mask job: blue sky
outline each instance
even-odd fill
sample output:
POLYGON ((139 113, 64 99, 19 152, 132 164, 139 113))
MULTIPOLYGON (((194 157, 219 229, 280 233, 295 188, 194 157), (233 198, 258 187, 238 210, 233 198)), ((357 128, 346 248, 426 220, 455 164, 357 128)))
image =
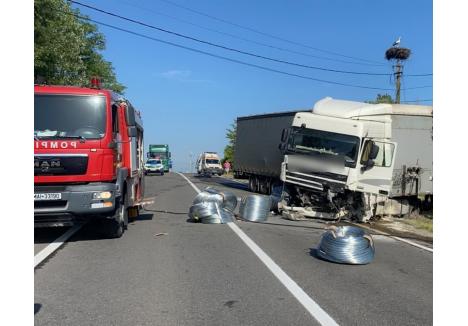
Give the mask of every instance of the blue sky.
MULTIPOLYGON (((156 26, 222 45, 278 59, 338 70, 383 73, 391 73, 393 67, 383 59, 385 51, 400 35, 402 39, 401 45, 412 49, 412 55, 405 66, 405 74, 432 73, 432 2, 423 0, 405 1, 361 1, 305 0, 291 1, 241 0, 231 1, 201 0, 197 1, 169 0, 209 15, 307 46, 301 46, 242 29, 183 9, 162 0, 80 0, 84 3, 156 26), (169 18, 167 15, 208 28, 235 35, 242 38, 301 53, 297 54, 263 46, 210 31, 169 18), (370 60, 383 65, 371 65, 367 62, 314 50, 310 47, 370 60)), ((142 112, 145 128, 145 144, 168 143, 171 147, 175 170, 188 171, 191 152, 196 157, 201 151, 216 151, 222 155, 226 143, 225 130, 239 116, 296 109, 310 109, 316 101, 326 96, 361 101, 374 99, 378 93, 393 92, 339 86, 283 75, 233 63, 145 39, 103 26, 98 27, 106 38, 105 58, 113 63, 119 81, 127 86, 126 97, 142 112)), ((196 43, 137 25, 78 6, 72 5, 93 19, 151 36, 227 57, 292 73, 338 82, 391 89, 394 85, 388 76, 368 76, 340 74, 290 66, 258 59, 196 43)), ((402 91, 402 101, 432 99, 432 87, 402 91)), ((403 80, 403 88, 432 85, 432 77, 407 77, 403 80)))

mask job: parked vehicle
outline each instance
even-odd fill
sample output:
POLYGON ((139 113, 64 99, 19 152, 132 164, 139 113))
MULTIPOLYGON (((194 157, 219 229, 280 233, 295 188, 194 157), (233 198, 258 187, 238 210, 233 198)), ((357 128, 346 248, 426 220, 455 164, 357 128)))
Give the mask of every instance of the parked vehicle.
POLYGON ((172 167, 171 154, 168 144, 158 144, 156 145, 153 144, 149 145, 149 151, 147 154, 148 159, 151 158, 157 159, 161 160, 164 167, 164 172, 169 172, 172 167))
POLYGON ((312 111, 243 117, 237 119, 237 134, 234 165, 236 172, 249 175, 249 186, 252 191, 269 193, 273 184, 284 183, 280 210, 299 211, 308 216, 319 217, 349 217, 363 222, 376 215, 407 211, 420 205, 418 198, 432 198, 432 106, 389 104, 372 104, 326 98, 317 102, 312 111))
POLYGON ((161 175, 164 175, 164 166, 161 160, 159 159, 148 159, 145 164, 144 167, 145 175, 147 175, 151 173, 157 173, 161 175))
POLYGON ((127 226, 129 217, 136 217, 144 194, 143 153, 143 126, 140 114, 129 101, 109 90, 100 89, 96 82, 92 88, 65 86, 35 86, 34 127, 34 203, 35 227, 58 226, 72 225, 87 220, 99 220, 108 237, 120 237, 127 226))
POLYGON ((216 152, 204 152, 202 153, 201 153, 196 163, 197 169, 197 173, 200 174, 207 174, 212 175, 216 174, 220 176, 223 174, 223 168, 221 164, 220 159, 216 152))

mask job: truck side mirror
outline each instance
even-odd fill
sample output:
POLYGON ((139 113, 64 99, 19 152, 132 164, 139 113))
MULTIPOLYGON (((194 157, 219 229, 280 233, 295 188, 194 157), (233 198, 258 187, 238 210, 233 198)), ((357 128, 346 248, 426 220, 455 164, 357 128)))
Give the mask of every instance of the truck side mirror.
POLYGON ((130 105, 131 104, 127 105, 125 112, 125 117, 128 125, 130 126, 134 126, 136 125, 135 118, 135 109, 130 105))
POLYGON ((374 165, 374 161, 373 161, 377 156, 379 151, 379 147, 371 140, 366 140, 363 147, 361 157, 360 163, 363 165, 361 169, 363 171, 373 167, 374 165))
POLYGON ((284 128, 282 132, 281 139, 281 140, 284 144, 288 139, 289 137, 290 130, 289 128, 284 128))
POLYGON ((127 127, 127 132, 129 137, 136 137, 137 135, 137 128, 134 126, 131 126, 127 127))
POLYGON ((286 151, 287 147, 287 143, 281 143, 278 145, 278 149, 284 154, 286 151))
POLYGON ((371 151, 369 157, 370 161, 371 160, 377 159, 376 158, 379 152, 379 147, 373 142, 372 141, 372 146, 371 151))

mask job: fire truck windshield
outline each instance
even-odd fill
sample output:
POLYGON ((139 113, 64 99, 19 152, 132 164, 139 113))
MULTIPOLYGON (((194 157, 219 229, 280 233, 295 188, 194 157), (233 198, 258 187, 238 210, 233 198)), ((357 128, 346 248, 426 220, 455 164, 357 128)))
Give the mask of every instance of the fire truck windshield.
POLYGON ((106 128, 106 101, 104 96, 62 95, 40 94, 36 94, 34 108, 34 133, 36 138, 71 138, 98 139, 104 136, 106 128))

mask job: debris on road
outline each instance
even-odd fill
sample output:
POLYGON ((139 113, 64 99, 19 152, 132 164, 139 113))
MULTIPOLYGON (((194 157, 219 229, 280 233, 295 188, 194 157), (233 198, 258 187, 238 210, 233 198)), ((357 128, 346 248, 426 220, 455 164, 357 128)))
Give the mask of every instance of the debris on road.
POLYGON ((168 235, 169 234, 164 232, 162 233, 158 233, 154 235, 155 237, 158 236, 168 235))
POLYGON ((199 193, 195 198, 189 212, 189 216, 196 221, 200 221, 205 224, 225 224, 234 220, 234 211, 237 205, 237 197, 233 194, 229 192, 222 192, 212 187, 208 187, 204 191, 199 193))
POLYGON ((333 226, 323 234, 316 254, 323 259, 337 263, 350 264, 368 264, 373 260, 375 252, 374 244, 372 237, 361 228, 350 226, 343 226, 337 227, 333 226))
POLYGON ((266 221, 269 215, 272 200, 270 196, 253 195, 249 195, 242 199, 240 206, 240 210, 239 208, 240 215, 243 219, 256 222, 261 221, 266 221))

